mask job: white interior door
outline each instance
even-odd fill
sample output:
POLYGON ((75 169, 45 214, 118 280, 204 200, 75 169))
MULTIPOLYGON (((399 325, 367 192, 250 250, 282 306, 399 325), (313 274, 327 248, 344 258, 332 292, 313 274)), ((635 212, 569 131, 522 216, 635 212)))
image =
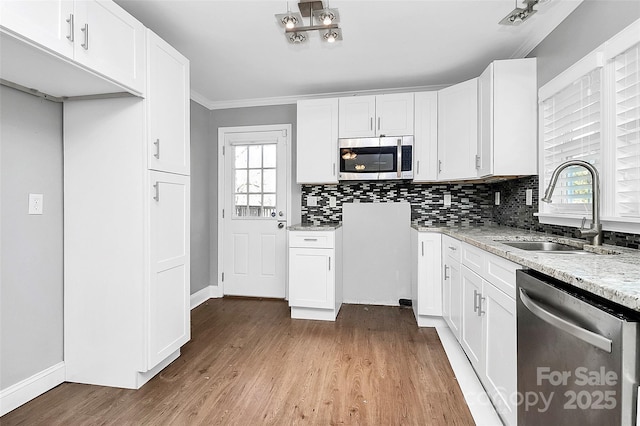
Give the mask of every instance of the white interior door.
POLYGON ((285 298, 286 282, 286 243, 287 205, 286 185, 287 157, 287 131, 283 129, 271 131, 249 131, 224 133, 224 181, 223 240, 223 290, 225 295, 279 298, 285 298))

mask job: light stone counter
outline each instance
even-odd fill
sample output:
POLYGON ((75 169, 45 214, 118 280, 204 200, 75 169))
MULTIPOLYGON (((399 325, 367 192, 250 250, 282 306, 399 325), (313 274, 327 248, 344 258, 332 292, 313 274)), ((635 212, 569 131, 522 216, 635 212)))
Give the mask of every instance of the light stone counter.
POLYGON ((339 223, 334 224, 324 224, 320 225, 308 224, 298 224, 289 226, 287 229, 291 231, 331 231, 337 229, 343 225, 339 223))
POLYGON ((439 232, 470 244, 529 268, 540 272, 636 311, 640 312, 640 250, 607 245, 597 247, 586 244, 584 240, 562 237, 508 227, 495 226, 450 228, 422 227, 413 225, 413 228, 421 232, 439 232), (550 241, 583 247, 589 254, 545 253, 527 251, 510 247, 495 240, 512 241, 523 240, 550 241))

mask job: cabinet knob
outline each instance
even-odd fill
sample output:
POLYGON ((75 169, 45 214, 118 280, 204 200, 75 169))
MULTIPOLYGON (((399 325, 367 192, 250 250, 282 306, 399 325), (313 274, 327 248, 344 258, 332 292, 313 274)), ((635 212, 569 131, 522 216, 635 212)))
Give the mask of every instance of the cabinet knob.
POLYGON ((285 226, 283 222, 279 222, 277 226, 278 226, 279 229, 285 228, 283 227, 285 226))

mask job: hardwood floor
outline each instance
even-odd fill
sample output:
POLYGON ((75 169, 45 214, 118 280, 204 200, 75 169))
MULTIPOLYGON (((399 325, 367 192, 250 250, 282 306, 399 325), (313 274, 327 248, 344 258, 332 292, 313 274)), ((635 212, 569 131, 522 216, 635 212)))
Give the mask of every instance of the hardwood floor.
POLYGON ((0 418, 1 425, 198 425, 285 425, 296 424, 322 425, 345 424, 389 425, 463 425, 474 424, 435 329, 417 327, 411 310, 405 308, 358 305, 343 305, 336 323, 289 319, 289 307, 283 301, 231 299, 209 299, 192 311, 192 340, 183 347, 181 356, 138 391, 69 383, 65 383, 0 418))

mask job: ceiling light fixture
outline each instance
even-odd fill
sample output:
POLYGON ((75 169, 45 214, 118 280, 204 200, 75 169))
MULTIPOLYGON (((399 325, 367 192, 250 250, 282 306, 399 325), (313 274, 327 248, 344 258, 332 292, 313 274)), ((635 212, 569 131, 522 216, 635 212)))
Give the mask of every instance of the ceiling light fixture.
POLYGON ((538 5, 539 0, 524 0, 525 8, 519 8, 516 0, 516 8, 498 23, 502 25, 517 26, 529 18, 538 11, 532 9, 537 3, 538 5))
POLYGON ((327 1, 327 7, 325 7, 322 0, 301 0, 298 4, 300 12, 291 12, 287 1, 287 13, 275 15, 278 22, 285 30, 285 35, 288 41, 293 44, 297 44, 302 43, 308 39, 307 32, 312 31, 321 31, 321 39, 329 43, 333 43, 337 40, 342 40, 342 32, 338 25, 339 21, 339 13, 337 9, 329 7, 327 1), (309 25, 303 26, 303 17, 309 17, 309 25))

